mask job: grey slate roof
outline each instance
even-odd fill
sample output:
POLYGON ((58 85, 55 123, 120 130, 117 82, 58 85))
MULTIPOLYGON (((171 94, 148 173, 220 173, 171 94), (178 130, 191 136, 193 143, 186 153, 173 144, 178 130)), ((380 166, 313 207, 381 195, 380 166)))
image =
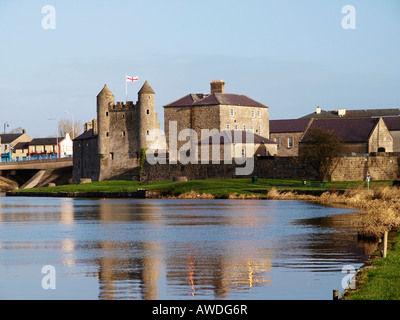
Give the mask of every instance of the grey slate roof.
POLYGON ((393 108, 391 109, 370 109, 346 110, 345 115, 341 116, 337 115, 337 110, 329 111, 321 110, 321 113, 317 114, 316 112, 311 113, 300 118, 362 118, 369 117, 367 118, 377 117, 400 116, 400 108, 393 108))
POLYGON ((15 134, 0 134, 1 144, 7 144, 11 143, 24 134, 22 133, 17 133, 15 134))
POLYGON ((310 130, 317 127, 332 131, 340 137, 346 143, 363 142, 367 142, 373 130, 377 124, 380 118, 369 118, 349 119, 345 119, 341 118, 339 119, 314 119, 305 133, 301 141, 302 142, 307 142, 309 137, 310 130))
POLYGON ((164 106, 165 107, 177 107, 198 106, 221 105, 246 106, 264 108, 268 108, 268 106, 262 104, 244 95, 232 94, 214 93, 209 95, 203 94, 189 94, 171 103, 164 106))
MULTIPOLYGON (((28 143, 29 146, 44 145, 56 145, 57 143, 57 138, 55 137, 50 137, 48 138, 36 138, 32 139, 32 141, 28 143)), ((58 137, 58 142, 62 141, 65 137, 58 137)))
POLYGON ((270 133, 276 133, 295 132, 303 132, 306 130, 307 126, 310 121, 310 119, 286 119, 282 120, 270 120, 269 125, 270 123, 270 133))

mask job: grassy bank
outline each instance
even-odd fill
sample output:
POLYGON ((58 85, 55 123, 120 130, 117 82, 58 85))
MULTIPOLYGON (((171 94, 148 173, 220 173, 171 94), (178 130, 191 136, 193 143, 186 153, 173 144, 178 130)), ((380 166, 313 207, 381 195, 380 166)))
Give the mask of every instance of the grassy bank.
POLYGON ((356 278, 356 289, 346 291, 341 300, 396 300, 400 299, 400 274, 399 270, 400 262, 400 233, 397 231, 394 236, 389 242, 393 245, 388 252, 386 258, 382 259, 374 259, 374 257, 364 265, 362 272, 357 273, 356 278))
MULTIPOLYGON (((319 181, 308 181, 305 186, 302 180, 286 179, 259 179, 257 183, 252 183, 251 179, 245 178, 243 179, 221 179, 199 180, 192 180, 184 182, 160 181, 147 182, 133 181, 105 181, 82 184, 30 189, 18 190, 18 192, 108 192, 134 192, 138 189, 145 189, 151 191, 156 191, 177 196, 187 193, 196 192, 201 195, 210 195, 220 197, 227 197, 234 194, 241 195, 252 195, 262 197, 266 197, 267 193, 273 188, 282 191, 327 190, 335 191, 340 190, 344 191, 349 188, 366 187, 365 182, 328 182, 322 185, 319 181)), ((370 186, 385 185, 391 185, 393 181, 374 181, 370 186)))

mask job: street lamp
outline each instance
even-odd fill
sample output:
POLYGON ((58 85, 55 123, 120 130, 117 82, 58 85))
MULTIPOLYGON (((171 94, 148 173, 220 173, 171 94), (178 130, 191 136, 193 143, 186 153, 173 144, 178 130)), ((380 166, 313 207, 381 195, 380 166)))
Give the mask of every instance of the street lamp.
POLYGON ((74 118, 73 113, 69 112, 65 110, 64 112, 71 115, 72 117, 72 139, 74 139, 74 118))
MULTIPOLYGON (((56 138, 56 142, 57 140, 56 145, 57 153, 56 158, 58 158, 58 134, 59 130, 58 123, 57 121, 57 127, 56 138)), ((50 118, 47 120, 53 120, 58 121, 54 118, 50 118)))

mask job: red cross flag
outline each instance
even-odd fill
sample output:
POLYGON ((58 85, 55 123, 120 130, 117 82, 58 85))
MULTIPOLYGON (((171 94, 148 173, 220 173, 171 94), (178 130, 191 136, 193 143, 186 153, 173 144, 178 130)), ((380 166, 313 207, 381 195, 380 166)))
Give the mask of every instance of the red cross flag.
POLYGON ((126 81, 128 82, 132 82, 137 81, 140 79, 137 77, 133 77, 126 75, 126 81))

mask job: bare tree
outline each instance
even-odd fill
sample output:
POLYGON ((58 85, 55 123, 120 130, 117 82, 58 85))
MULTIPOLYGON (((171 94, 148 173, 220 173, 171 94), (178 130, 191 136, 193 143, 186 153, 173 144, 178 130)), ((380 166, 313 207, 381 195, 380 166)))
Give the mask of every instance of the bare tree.
POLYGON ((58 125, 59 135, 64 138, 66 133, 69 133, 71 138, 72 139, 76 137, 82 133, 82 125, 80 121, 74 121, 74 123, 69 119, 63 118, 58 121, 58 125))
POLYGON ((16 127, 18 128, 14 128, 10 130, 10 133, 23 133, 23 128, 21 127, 16 127))
POLYGON ((299 151, 300 159, 303 163, 307 164, 314 168, 318 173, 321 181, 326 181, 327 177, 332 173, 339 160, 339 158, 343 153, 343 144, 341 138, 333 132, 319 127, 309 129, 305 138, 299 151))

